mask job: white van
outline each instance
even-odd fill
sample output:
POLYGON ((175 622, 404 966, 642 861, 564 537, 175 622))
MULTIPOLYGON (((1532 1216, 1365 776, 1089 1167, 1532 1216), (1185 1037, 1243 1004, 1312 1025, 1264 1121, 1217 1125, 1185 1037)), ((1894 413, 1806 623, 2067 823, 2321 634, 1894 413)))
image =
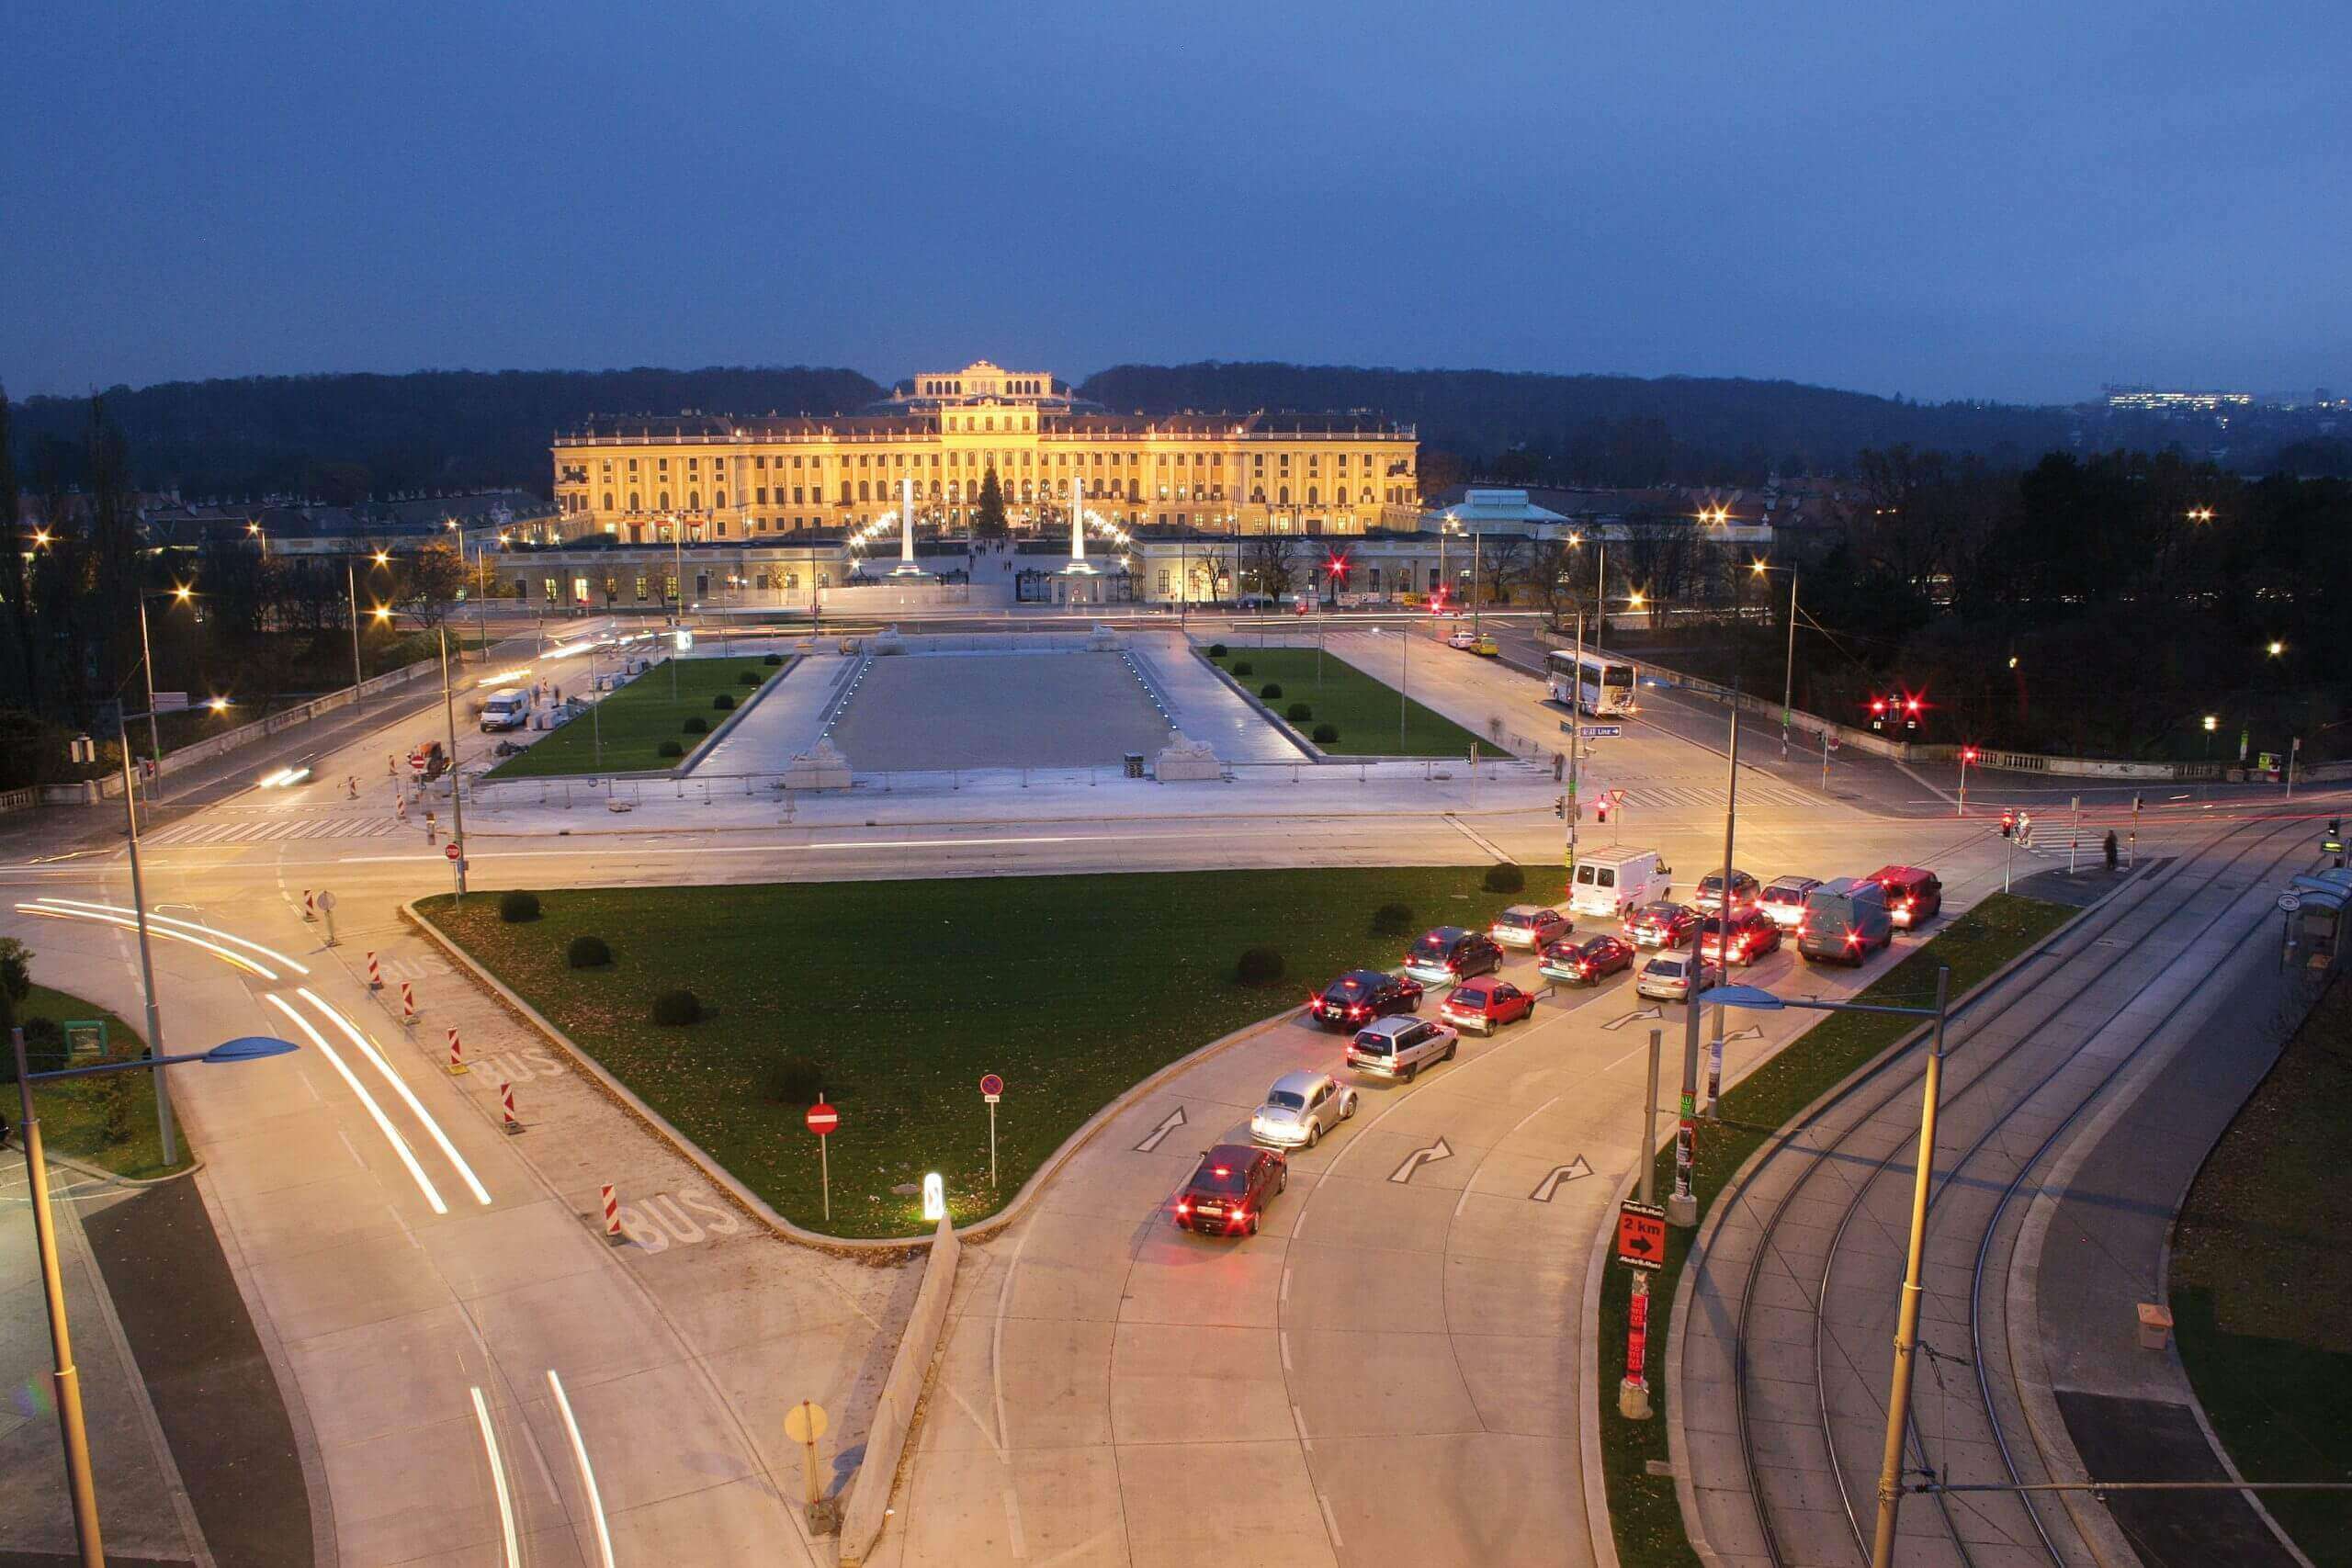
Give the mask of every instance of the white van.
POLYGON ((495 692, 485 703, 481 711, 480 728, 482 732, 503 731, 522 728, 527 721, 531 705, 531 695, 526 689, 511 688, 495 692))
POLYGON ((1667 897, 1671 870, 1657 850, 1610 851, 1593 853, 1578 860, 1570 887, 1569 904, 1572 914, 1622 919, 1629 910, 1667 897))

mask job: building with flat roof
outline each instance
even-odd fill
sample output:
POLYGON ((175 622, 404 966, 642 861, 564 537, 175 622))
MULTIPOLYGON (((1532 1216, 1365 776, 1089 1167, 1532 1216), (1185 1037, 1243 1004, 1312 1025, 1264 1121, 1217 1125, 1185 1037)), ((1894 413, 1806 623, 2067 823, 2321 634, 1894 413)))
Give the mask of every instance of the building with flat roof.
POLYGON ((968 533, 987 475, 996 474, 1015 535, 1066 527, 1074 503, 1121 527, 1209 528, 1231 534, 1358 535, 1382 527, 1413 528, 1419 513, 1417 431, 1373 413, 1117 413, 1090 403, 1048 373, 1011 371, 981 359, 957 371, 920 373, 883 402, 856 413, 827 417, 601 416, 553 438, 554 499, 568 536, 604 533, 625 544, 763 539, 864 526, 899 510, 903 487, 911 486, 918 528, 949 536, 968 533))

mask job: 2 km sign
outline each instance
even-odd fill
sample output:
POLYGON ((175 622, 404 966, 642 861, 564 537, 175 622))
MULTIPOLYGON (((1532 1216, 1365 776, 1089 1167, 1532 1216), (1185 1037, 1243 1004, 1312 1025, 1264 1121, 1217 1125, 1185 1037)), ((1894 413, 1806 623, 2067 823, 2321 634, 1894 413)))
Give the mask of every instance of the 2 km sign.
POLYGON ((1667 1224, 1663 1208, 1628 1201, 1622 1203, 1617 1239, 1617 1257, 1622 1265, 1652 1271, 1660 1268, 1666 1248, 1667 1224))

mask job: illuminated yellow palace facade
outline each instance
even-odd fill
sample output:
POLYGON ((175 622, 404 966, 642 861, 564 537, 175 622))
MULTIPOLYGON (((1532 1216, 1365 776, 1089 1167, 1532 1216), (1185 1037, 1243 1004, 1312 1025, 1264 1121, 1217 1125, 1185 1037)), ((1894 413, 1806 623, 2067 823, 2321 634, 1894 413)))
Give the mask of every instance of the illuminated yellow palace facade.
POLYGON ((895 511, 910 481, 918 526, 956 536, 967 532, 986 475, 995 471, 1015 534, 1067 525, 1073 497, 1110 524, 1233 532, 1354 535, 1385 526, 1411 530, 1420 515, 1416 430, 1371 414, 1221 413, 1118 414, 1085 401, 1048 373, 1007 371, 983 359, 956 371, 920 374, 866 412, 836 417, 603 416, 553 439, 554 498, 568 536, 604 532, 625 543, 667 543, 678 529, 686 540, 759 542, 868 525, 895 511))

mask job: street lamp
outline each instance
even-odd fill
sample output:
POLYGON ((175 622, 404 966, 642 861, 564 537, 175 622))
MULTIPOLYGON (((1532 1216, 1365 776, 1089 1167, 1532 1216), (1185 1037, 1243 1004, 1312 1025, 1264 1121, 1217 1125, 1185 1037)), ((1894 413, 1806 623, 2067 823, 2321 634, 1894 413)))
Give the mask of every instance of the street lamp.
MULTIPOLYGON (((2218 716, 2209 714, 2202 716, 2201 727, 2206 737, 2205 750, 2205 760, 2210 762, 2211 751, 2212 738, 2218 728, 2218 716)), ((2242 749, 2241 762, 2243 762, 2244 757, 2242 749)))
POLYGON ((2200 524, 2211 524, 2216 515, 2211 505, 2190 508, 2186 514, 2188 520, 2200 524))
POLYGON ((2267 654, 2273 659, 2280 658, 2285 650, 2284 641, 2273 639, 2267 646, 2267 654))
POLYGON ((1902 1481, 1902 1465, 1922 1301, 1922 1264, 1939 1105, 1939 1090, 1948 1010, 1949 966, 1939 966, 1935 1007, 1930 1010, 1788 998, 1757 987, 1742 985, 1717 987, 1708 995, 1720 1005, 1759 1010, 1796 1008, 1819 1011, 1875 1013, 1933 1020, 1933 1032, 1923 1080, 1921 1118, 1903 1292, 1900 1301, 1882 1463, 1877 1490, 1877 1515, 1871 1557, 1872 1568, 1892 1568, 1902 1481))
POLYGON ((157 1056, 36 1073, 29 1072, 23 1029, 11 1029, 24 1148, 53 1357, 52 1380, 82 1568, 106 1568, 78 1372, 73 1354, 62 1280, 49 1194, 43 1140, 31 1086, 38 1082, 191 1063, 235 1064, 297 1051, 295 1043, 269 1036, 240 1037, 201 1053, 157 1056))

